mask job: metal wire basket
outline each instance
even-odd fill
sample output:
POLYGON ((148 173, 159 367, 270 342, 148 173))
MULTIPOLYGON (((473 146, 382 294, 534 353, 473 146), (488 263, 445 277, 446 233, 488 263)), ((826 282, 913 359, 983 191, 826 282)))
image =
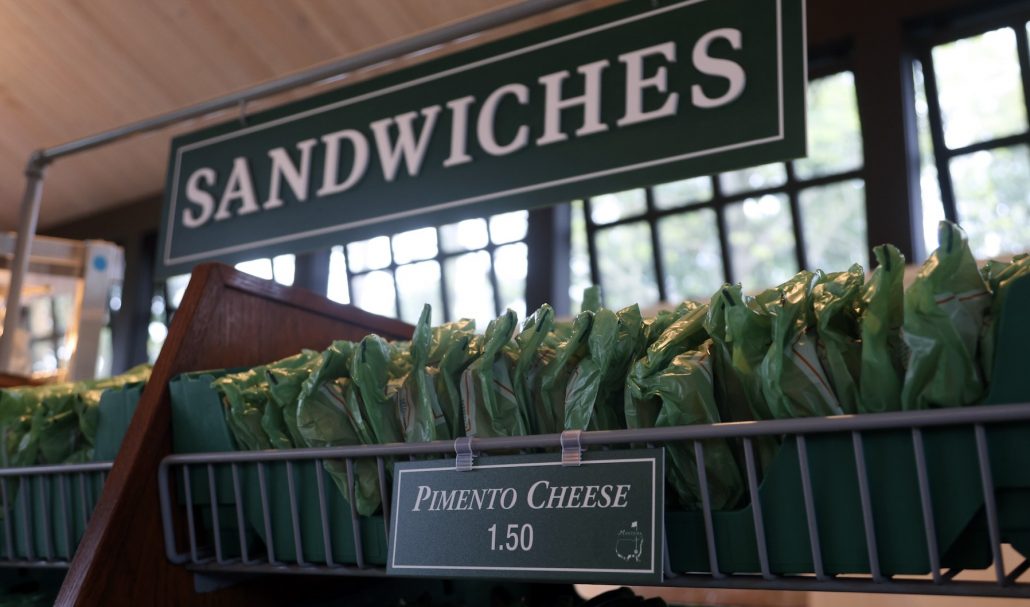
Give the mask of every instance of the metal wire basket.
MULTIPOLYGON (((1025 558, 1013 568, 1005 564, 1001 545, 1008 542, 1024 555, 1030 553, 1030 509, 1022 509, 1030 484, 1030 405, 996 405, 940 410, 584 433, 579 437, 583 448, 687 445, 694 455, 701 494, 701 508, 691 511, 666 510, 664 585, 674 586, 1006 596, 1030 597, 1030 584, 1018 579, 1030 566, 1025 558), (744 454, 748 504, 732 511, 713 511, 702 440, 731 440, 744 454), (755 443, 767 436, 780 443, 775 461, 763 471, 756 462, 755 443), (992 581, 956 579, 961 570, 993 567, 992 581)), ((391 507, 389 463, 399 458, 454 457, 455 443, 441 442, 254 452, 184 454, 167 456, 159 467, 163 524, 168 559, 196 571, 384 576, 391 507), (381 515, 362 517, 354 506, 357 478, 374 473, 382 500, 381 515), (326 463, 337 473, 339 492, 326 470, 326 463)), ((471 440, 467 443, 482 461, 493 454, 560 448, 562 434, 471 440)))
POLYGON ((112 464, 107 462, 4 468, 0 468, 0 505, 2 509, 2 525, 0 529, 0 566, 24 568, 67 568, 85 530, 112 464))

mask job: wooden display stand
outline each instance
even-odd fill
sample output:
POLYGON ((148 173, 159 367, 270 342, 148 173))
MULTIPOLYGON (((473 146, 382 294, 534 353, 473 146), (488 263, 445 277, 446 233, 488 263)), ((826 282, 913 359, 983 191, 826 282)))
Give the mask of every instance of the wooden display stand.
POLYGON ((24 376, 4 373, 0 373, 0 388, 8 388, 26 386, 35 386, 42 385, 45 383, 39 380, 24 376))
POLYGON ((335 304, 311 292, 251 277, 220 264, 198 265, 186 291, 95 510, 58 596, 57 605, 236 605, 287 604, 298 597, 284 589, 295 585, 275 584, 276 580, 247 581, 223 590, 199 594, 195 592, 193 575, 181 566, 173 566, 165 557, 159 506, 157 471, 160 460, 172 450, 169 380, 182 372, 263 364, 298 353, 302 348, 323 349, 334 339, 358 340, 371 332, 393 339, 410 339, 413 328, 400 321, 377 316, 349 306, 335 304))

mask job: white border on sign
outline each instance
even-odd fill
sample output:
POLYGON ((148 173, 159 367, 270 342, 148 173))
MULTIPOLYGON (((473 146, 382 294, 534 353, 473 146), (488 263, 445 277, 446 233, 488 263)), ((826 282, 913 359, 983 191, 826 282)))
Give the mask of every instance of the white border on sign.
MULTIPOLYGON (((600 460, 582 460, 581 465, 640 463, 650 463, 652 477, 651 532, 650 569, 559 568, 555 567, 540 567, 437 565, 400 565, 396 563, 397 528, 400 509, 395 506, 390 527, 393 537, 391 551, 391 565, 392 569, 459 570, 481 570, 486 571, 503 570, 570 573, 601 573, 652 574, 656 573, 655 556, 659 546, 656 541, 656 503, 657 495, 656 456, 647 458, 635 458, 600 460)), ((476 465, 474 469, 540 467, 547 466, 563 466, 561 461, 476 465)), ((411 474, 425 472, 456 471, 453 465, 443 467, 408 469, 398 470, 396 496, 400 497, 404 473, 411 474)))
MULTIPOLYGON (((166 266, 204 259, 214 255, 226 254, 313 237, 436 211, 583 181, 603 176, 622 173, 737 149, 770 143, 784 139, 782 0, 776 0, 777 28, 777 66, 779 133, 776 135, 668 157, 480 195, 365 219, 357 220, 280 236, 173 258, 171 252, 175 223, 181 161, 185 152, 377 97, 564 42, 702 2, 707 0, 683 0, 685 1, 505 53, 433 74, 250 127, 191 143, 177 149, 173 176, 168 231, 165 243, 164 262, 166 266)), ((806 73, 803 77, 807 88, 807 57, 805 57, 806 73)), ((802 19, 804 24, 805 16, 804 0, 802 0, 802 19)))

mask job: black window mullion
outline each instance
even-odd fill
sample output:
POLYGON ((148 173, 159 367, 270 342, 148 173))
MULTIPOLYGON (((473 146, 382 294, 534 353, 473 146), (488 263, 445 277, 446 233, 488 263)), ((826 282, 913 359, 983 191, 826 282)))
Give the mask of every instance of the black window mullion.
POLYGON ((494 264, 494 254, 497 247, 493 244, 492 240, 488 240, 486 247, 479 250, 487 252, 489 259, 489 270, 488 277, 493 289, 494 316, 499 317, 501 313, 501 309, 503 305, 499 287, 499 282, 494 264))
POLYGON ((392 260, 392 248, 391 250, 391 264, 384 270, 388 270, 391 275, 393 287, 395 302, 396 316, 398 319, 402 318, 402 304, 398 286, 397 283, 397 275, 396 270, 398 266, 392 260))
POLYGON ((601 285, 601 280, 599 268, 598 253, 596 243, 597 226, 593 222, 591 214, 591 204, 589 199, 583 199, 582 209, 587 240, 590 268, 591 282, 595 285, 601 285))
POLYGON ((994 139, 975 143, 959 148, 948 150, 947 155, 949 160, 954 157, 966 155, 981 151, 988 151, 999 148, 1030 144, 1030 131, 994 139))
POLYGON ((734 283, 734 274, 731 261, 731 252, 729 240, 729 234, 727 221, 725 215, 726 201, 723 195, 721 185, 717 175, 711 176, 714 209, 716 214, 719 242, 725 282, 730 284, 734 283))
POLYGON ((946 219, 958 223, 953 185, 950 173, 949 156, 945 141, 941 111, 931 49, 927 48, 918 56, 922 66, 925 96, 927 102, 929 123, 934 152, 942 203, 946 219))
POLYGON ((1030 123, 1030 43, 1028 40, 1026 25, 1022 23, 1014 27, 1016 35, 1017 51, 1019 60, 1025 109, 1028 123, 1030 123))
POLYGON ((808 269, 807 250, 804 236, 802 215, 800 211, 799 193, 800 189, 795 178, 794 166, 792 162, 785 163, 787 178, 787 185, 786 192, 788 196, 795 241, 795 249, 796 259, 799 270, 803 270, 808 269))
POLYGON ((344 263, 346 278, 347 298, 349 303, 357 306, 354 295, 355 291, 352 285, 356 274, 352 270, 350 262, 351 260, 347 244, 343 245, 344 255, 345 256, 344 263))
POLYGON ((49 300, 52 325, 50 340, 54 349, 55 360, 58 368, 60 368, 60 347, 63 340, 64 331, 59 328, 58 323, 58 312, 55 298, 50 296, 49 300))
POLYGON ((662 251, 658 229, 653 189, 652 187, 644 188, 646 204, 646 217, 651 237, 652 253, 652 257, 659 297, 659 301, 667 301, 666 276, 664 267, 662 251))
POLYGON ((161 292, 164 304, 164 324, 170 327, 174 314, 177 311, 171 305, 171 299, 169 287, 169 282, 167 279, 162 281, 161 292))
POLYGON ((443 251, 443 235, 440 226, 436 228, 438 246, 435 258, 438 264, 440 272, 440 283, 439 285, 441 298, 441 302, 443 309, 443 317, 445 321, 453 319, 448 289, 448 281, 445 263, 447 256, 443 251))

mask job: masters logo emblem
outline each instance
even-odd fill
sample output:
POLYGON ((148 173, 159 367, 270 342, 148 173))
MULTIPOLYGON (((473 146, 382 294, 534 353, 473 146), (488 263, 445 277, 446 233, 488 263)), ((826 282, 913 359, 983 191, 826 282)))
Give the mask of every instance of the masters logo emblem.
POLYGON ((618 532, 616 543, 616 553, 621 560, 629 562, 630 561, 639 562, 644 552, 644 535, 638 530, 638 521, 633 521, 629 530, 625 529, 618 532))

